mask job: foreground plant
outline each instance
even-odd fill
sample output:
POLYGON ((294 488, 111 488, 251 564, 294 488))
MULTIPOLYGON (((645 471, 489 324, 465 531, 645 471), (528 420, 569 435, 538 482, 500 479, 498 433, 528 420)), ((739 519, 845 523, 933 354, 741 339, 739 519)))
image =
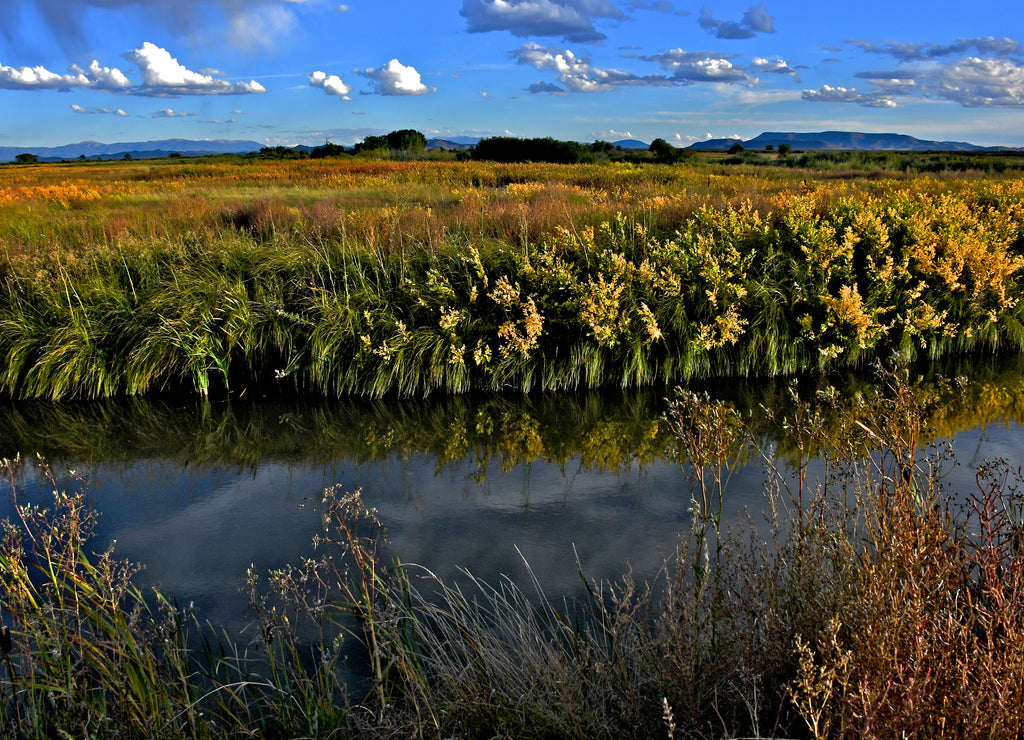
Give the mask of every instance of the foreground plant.
MULTIPOLYGON (((180 613, 157 593, 154 600, 162 614, 154 612, 132 580, 140 567, 115 558, 112 547, 92 555, 87 550, 97 516, 81 495, 55 491, 49 508, 15 502, 16 519, 4 522, 0 550, 0 614, 5 622, 0 642, 6 676, 0 683, 0 726, 12 737, 151 737, 197 731, 203 723, 195 707, 197 696, 185 645, 186 637, 180 613)), ((14 463, 4 461, 13 489, 14 463)))

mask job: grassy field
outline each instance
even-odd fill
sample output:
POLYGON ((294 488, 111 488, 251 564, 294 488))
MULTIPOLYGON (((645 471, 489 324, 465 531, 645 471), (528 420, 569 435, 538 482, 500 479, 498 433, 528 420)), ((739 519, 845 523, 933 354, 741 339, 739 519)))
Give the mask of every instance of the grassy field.
POLYGON ((898 171, 729 164, 707 155, 678 165, 615 163, 568 165, 433 161, 324 160, 278 161, 227 159, 6 166, 0 170, 0 387, 12 397, 96 397, 184 389, 205 395, 254 389, 331 394, 410 395, 483 389, 548 389, 669 383, 694 377, 776 375, 862 365, 877 357, 928 358, 999 352, 1018 354, 1024 345, 1019 273, 1024 262, 1024 187, 1017 179, 972 170, 921 177, 898 171))

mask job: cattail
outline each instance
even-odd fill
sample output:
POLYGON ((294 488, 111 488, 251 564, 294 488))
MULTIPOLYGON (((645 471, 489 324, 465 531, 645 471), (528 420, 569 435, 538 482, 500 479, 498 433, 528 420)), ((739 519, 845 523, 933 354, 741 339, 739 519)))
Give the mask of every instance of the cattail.
POLYGON ((3 655, 5 657, 9 656, 12 651, 12 636, 10 628, 6 625, 0 628, 0 651, 3 655))

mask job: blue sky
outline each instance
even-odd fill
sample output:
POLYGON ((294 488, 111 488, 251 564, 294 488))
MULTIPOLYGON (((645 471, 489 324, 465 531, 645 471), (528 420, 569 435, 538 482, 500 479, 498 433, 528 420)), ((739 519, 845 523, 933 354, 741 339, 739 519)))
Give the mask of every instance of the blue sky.
POLYGON ((354 143, 367 135, 414 127, 430 136, 547 136, 584 141, 664 138, 680 146, 709 137, 751 137, 763 131, 850 130, 907 133, 922 138, 1024 147, 1024 15, 1007 2, 788 1, 582 0, 346 0, 75 0, 0 0, 0 146, 51 146, 87 140, 108 142, 165 139, 249 139, 272 145, 354 143))

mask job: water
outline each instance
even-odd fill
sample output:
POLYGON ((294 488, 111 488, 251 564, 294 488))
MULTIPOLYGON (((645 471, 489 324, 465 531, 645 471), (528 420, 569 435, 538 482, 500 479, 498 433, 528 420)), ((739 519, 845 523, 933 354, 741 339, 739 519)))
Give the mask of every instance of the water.
MULTIPOLYGON (((0 406, 0 428, 6 429, 0 456, 44 454, 63 487, 82 486, 100 513, 95 550, 115 539, 118 555, 146 565, 139 583, 158 586, 182 604, 193 602, 202 617, 236 634, 250 620, 240 588, 250 564, 262 573, 312 554, 311 540, 319 530, 319 516, 308 503, 328 486, 359 490, 387 528, 391 555, 426 566, 447 581, 464 569, 494 583, 502 573, 525 585, 527 561, 550 598, 582 594, 579 570, 589 579, 616 579, 630 570, 638 580, 653 580, 690 520, 692 482, 659 418, 667 406, 660 391, 521 397, 490 396, 395 402, 260 399, 215 403, 161 399, 68 404, 20 403, 0 406)), ((977 373, 972 389, 934 412, 944 429, 941 444, 953 444, 961 463, 945 479, 955 491, 973 490, 975 465, 986 457, 1004 456, 1015 466, 1024 462, 1024 437, 1017 422, 1017 374, 977 373), (1004 399, 994 406, 977 400, 985 393, 1004 399)), ((786 449, 757 414, 760 402, 785 406, 785 384, 744 384, 714 389, 746 412, 765 446, 786 449)), ((756 464, 740 465, 728 483, 723 520, 734 523, 748 510, 757 520, 763 507, 764 469, 756 464)), ((44 497, 51 487, 39 470, 28 465, 17 484, 21 498, 44 497)), ((863 384, 861 379, 845 390, 852 397, 863 384)))

